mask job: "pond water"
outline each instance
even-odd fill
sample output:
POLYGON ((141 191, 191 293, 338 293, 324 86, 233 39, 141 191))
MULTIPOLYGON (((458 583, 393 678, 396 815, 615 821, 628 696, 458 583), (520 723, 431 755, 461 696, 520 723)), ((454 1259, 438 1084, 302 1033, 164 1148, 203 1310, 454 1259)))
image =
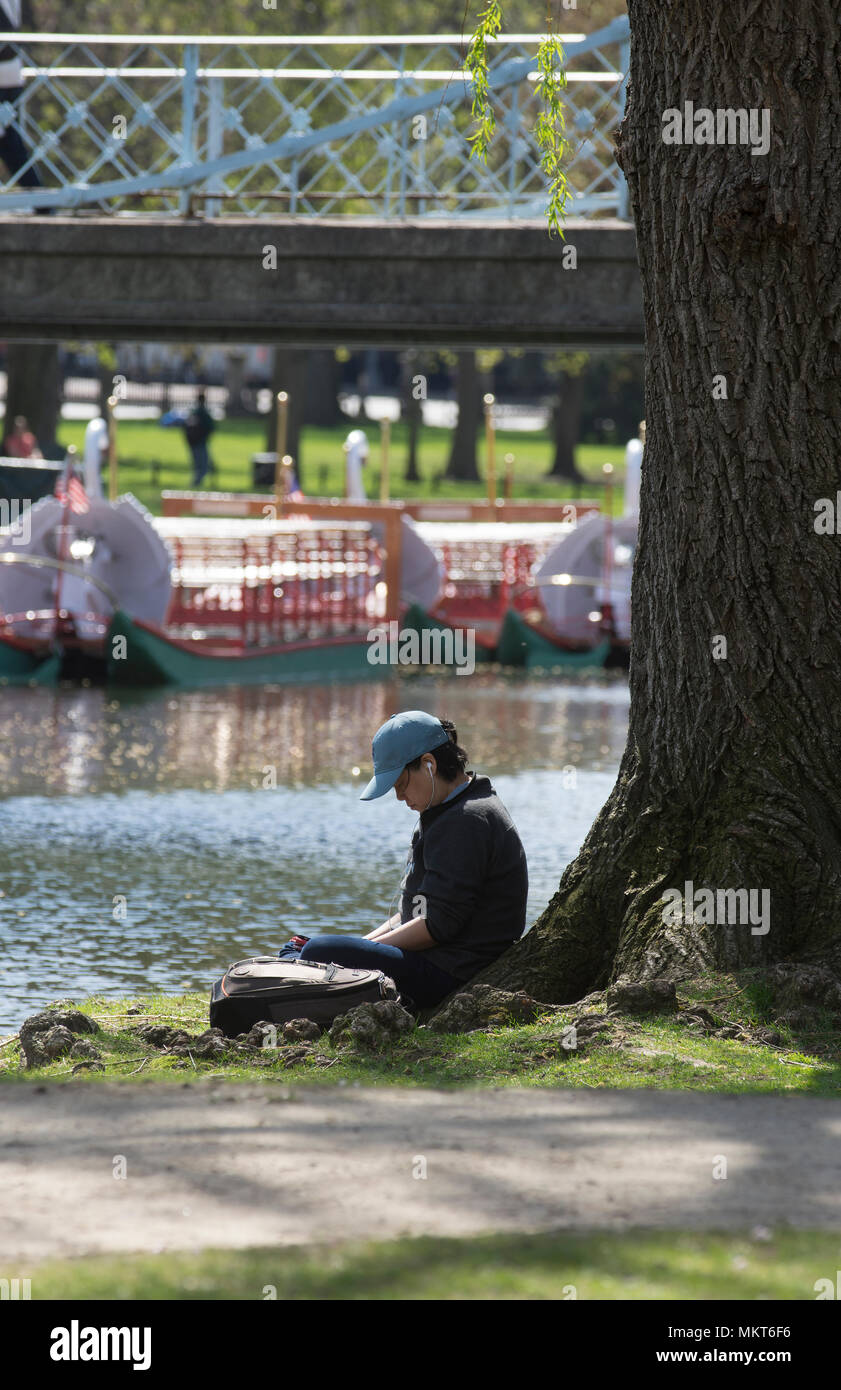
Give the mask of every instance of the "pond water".
POLYGON ((543 910, 613 785, 627 732, 628 684, 617 674, 579 683, 479 675, 468 678, 398 678, 379 684, 127 694, 88 688, 0 690, 0 941, 3 959, 0 1034, 12 1032, 26 1016, 53 998, 206 990, 231 960, 275 950, 295 931, 367 932, 397 908, 396 892, 417 816, 390 795, 368 804, 357 799, 370 774, 370 739, 379 725, 399 709, 423 708, 454 721, 476 771, 489 775, 519 830, 529 860, 529 923, 543 910))

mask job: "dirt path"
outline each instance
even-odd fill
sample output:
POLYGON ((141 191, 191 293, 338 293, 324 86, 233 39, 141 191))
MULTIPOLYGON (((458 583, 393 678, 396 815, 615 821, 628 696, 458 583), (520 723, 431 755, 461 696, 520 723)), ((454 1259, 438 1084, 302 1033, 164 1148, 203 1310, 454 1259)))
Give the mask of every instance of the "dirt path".
POLYGON ((284 1244, 336 1238, 594 1227, 618 1229, 633 1225, 730 1228, 780 1223, 841 1227, 841 1106, 832 1100, 795 1096, 726 1097, 685 1093, 519 1090, 448 1092, 391 1088, 305 1090, 207 1082, 191 1085, 13 1087, 0 1094, 0 1256, 28 1259, 93 1252, 284 1244), (727 1158, 727 1179, 712 1177, 717 1155, 727 1158), (112 1176, 120 1154, 125 1159, 126 1179, 112 1176), (424 1158, 427 1178, 414 1178, 424 1158))

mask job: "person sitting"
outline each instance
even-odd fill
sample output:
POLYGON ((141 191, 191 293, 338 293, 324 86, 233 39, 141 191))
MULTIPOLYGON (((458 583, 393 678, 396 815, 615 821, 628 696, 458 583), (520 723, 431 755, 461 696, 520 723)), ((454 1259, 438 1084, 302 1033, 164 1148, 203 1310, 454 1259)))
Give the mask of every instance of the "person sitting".
POLYGON ((39 459, 43 457, 35 435, 30 431, 26 417, 20 415, 15 417, 12 430, 5 438, 3 445, 4 456, 14 458, 32 458, 39 459))
POLYGON ((288 502, 297 502, 307 500, 300 488, 291 457, 287 455, 281 460, 280 471, 281 493, 282 500, 288 502))
POLYGON ((320 934, 310 937, 300 950, 300 959, 334 963, 344 966, 381 970, 394 980, 407 1006, 414 1011, 438 1004, 491 963, 522 935, 526 920, 528 881, 526 854, 514 824, 488 777, 465 771, 469 760, 452 723, 418 710, 398 713, 381 726, 373 740, 374 775, 359 799, 372 801, 394 788, 396 799, 420 814, 400 891, 400 910, 365 936, 320 934))

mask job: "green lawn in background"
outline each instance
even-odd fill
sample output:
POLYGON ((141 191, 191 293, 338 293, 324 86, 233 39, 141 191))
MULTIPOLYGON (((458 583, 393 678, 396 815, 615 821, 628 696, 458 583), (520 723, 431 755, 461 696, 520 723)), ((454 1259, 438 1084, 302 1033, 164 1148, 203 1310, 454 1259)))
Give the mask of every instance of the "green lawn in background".
MULTIPOLYGON (((545 476, 551 462, 553 446, 547 435, 499 431, 496 436, 497 496, 503 496, 503 456, 510 451, 516 456, 513 496, 553 500, 581 497, 603 499, 602 464, 614 464, 613 510, 621 511, 621 480, 624 469, 624 447, 616 445, 579 445, 576 462, 588 481, 580 490, 545 476)), ((192 485, 192 470, 183 430, 161 427, 157 421, 117 420, 120 493, 129 491, 154 512, 160 512, 160 489, 189 489, 192 485), (153 465, 160 465, 157 485, 153 481, 153 465)), ((434 482, 445 467, 452 438, 449 429, 422 427, 418 451, 420 483, 405 483, 407 426, 400 421, 392 425, 389 474, 391 498, 485 498, 486 483, 434 482)), ((251 456, 265 450, 265 417, 220 421, 210 441, 210 452, 218 473, 204 480, 204 490, 252 491, 251 456)), ((348 420, 333 429, 311 427, 303 430, 301 484, 309 496, 343 496, 344 487, 344 457, 341 445, 355 422, 348 420)), ((371 500, 379 498, 379 426, 366 425, 371 451, 365 474, 366 489, 371 500)), ((61 421, 58 432, 61 445, 75 445, 81 456, 86 421, 61 421)), ((480 473, 484 476, 484 439, 480 439, 478 451, 480 473)))

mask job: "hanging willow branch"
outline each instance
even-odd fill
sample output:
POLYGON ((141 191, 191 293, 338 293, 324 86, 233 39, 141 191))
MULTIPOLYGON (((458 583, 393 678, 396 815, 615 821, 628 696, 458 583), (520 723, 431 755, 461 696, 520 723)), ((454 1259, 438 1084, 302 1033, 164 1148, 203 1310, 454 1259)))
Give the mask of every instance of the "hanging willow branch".
POLYGON ((472 99, 471 114, 477 123, 476 128, 468 138, 471 148, 471 155, 486 163, 489 147, 496 127, 496 119, 489 93, 488 78, 488 61, 486 47, 488 41, 494 41, 501 28, 502 16, 500 0, 488 0, 486 7, 479 15, 464 65, 472 74, 472 99))
MULTIPOLYGON (((548 192, 546 214, 549 231, 563 238, 562 224, 569 195, 569 189, 563 165, 568 149, 562 93, 567 84, 562 42, 552 31, 552 16, 547 14, 547 33, 539 47, 537 61, 539 75, 536 90, 541 106, 534 127, 536 141, 541 154, 541 165, 547 178, 548 192)), ((480 12, 464 65, 472 75, 472 114, 477 126, 469 137, 471 154, 485 163, 496 126, 496 118, 490 96, 487 45, 494 42, 500 31, 503 18, 500 0, 487 0, 486 7, 480 12)))
POLYGON ((563 48, 559 38, 549 33, 542 42, 538 54, 538 69, 541 74, 536 89, 542 105, 535 126, 535 134, 541 154, 541 163, 548 180, 548 199, 546 213, 549 230, 563 239, 562 223, 569 197, 569 189, 564 168, 564 160, 569 148, 566 138, 566 123, 562 97, 562 93, 567 84, 563 48))

